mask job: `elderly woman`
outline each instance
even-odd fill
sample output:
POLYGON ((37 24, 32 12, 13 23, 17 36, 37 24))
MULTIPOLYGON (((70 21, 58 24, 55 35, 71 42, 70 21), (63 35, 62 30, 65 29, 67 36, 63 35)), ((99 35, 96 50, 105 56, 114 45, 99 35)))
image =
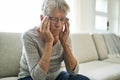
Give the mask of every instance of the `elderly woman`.
POLYGON ((34 28, 27 31, 23 34, 23 53, 21 58, 20 65, 19 80, 89 80, 88 78, 82 75, 78 75, 77 73, 79 69, 77 62, 75 58, 72 53, 70 43, 69 32, 69 20, 66 16, 69 10, 69 7, 65 1, 66 0, 44 0, 42 7, 42 12, 44 13, 40 15, 41 24, 38 26, 34 27, 34 28), (63 62, 64 60, 67 71, 61 71, 60 68, 62 60, 63 62))

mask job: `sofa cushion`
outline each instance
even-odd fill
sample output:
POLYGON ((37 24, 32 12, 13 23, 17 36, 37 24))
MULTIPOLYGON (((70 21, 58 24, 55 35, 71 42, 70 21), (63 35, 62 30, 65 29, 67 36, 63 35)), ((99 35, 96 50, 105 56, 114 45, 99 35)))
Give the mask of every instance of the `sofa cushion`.
POLYGON ((15 76, 17 76, 19 69, 19 62, 21 55, 22 47, 21 38, 21 34, 19 33, 7 33, 1 32, 0 35, 0 77, 15 76))
POLYGON ((7 77, 3 78, 0 78, 0 80, 17 80, 19 78, 17 77, 7 77))
POLYGON ((85 75, 86 76, 90 78, 90 80, 120 80, 120 64, 118 64, 102 61, 90 61, 92 62, 88 62, 79 64, 79 74, 85 75))
POLYGON ((112 55, 109 54, 107 59, 102 60, 105 61, 113 63, 117 63, 120 64, 120 56, 118 56, 114 55, 116 56, 112 55))
POLYGON ((118 56, 119 55, 120 57, 120 36, 119 38, 116 34, 112 33, 107 33, 105 34, 104 32, 103 36, 105 40, 106 44, 109 54, 115 55, 118 56))
POLYGON ((98 33, 93 33, 95 34, 92 34, 96 47, 96 48, 98 52, 99 59, 102 60, 108 58, 108 53, 105 41, 102 34, 98 33))
POLYGON ((74 56, 77 58, 78 62, 85 62, 94 60, 98 60, 98 57, 97 52, 95 47, 94 42, 90 34, 86 33, 79 33, 77 34, 72 34, 70 35, 72 44, 72 48, 74 56))

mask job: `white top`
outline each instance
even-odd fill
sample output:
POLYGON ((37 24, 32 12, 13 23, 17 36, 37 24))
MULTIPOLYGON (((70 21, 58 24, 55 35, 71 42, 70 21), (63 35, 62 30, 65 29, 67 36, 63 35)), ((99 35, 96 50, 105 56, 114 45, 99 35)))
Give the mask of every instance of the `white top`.
MULTIPOLYGON (((52 55, 50 59, 50 66, 48 74, 47 75, 41 67, 40 67, 38 63, 43 53, 44 49, 44 44, 40 37, 39 38, 39 34, 36 29, 37 28, 32 28, 34 29, 31 29, 23 34, 23 52, 21 57, 20 66, 20 72, 18 76, 20 78, 27 77, 25 76, 30 76, 34 79, 32 80, 55 80, 58 75, 59 75, 60 71, 61 63, 63 60, 63 52, 64 54, 63 48, 59 40, 53 47, 52 54, 52 55)), ((77 65, 74 71, 72 71, 69 69, 66 70, 72 75, 76 74, 78 71, 78 67, 79 69, 78 65, 77 65)), ((69 42, 70 44, 70 39, 69 42)))

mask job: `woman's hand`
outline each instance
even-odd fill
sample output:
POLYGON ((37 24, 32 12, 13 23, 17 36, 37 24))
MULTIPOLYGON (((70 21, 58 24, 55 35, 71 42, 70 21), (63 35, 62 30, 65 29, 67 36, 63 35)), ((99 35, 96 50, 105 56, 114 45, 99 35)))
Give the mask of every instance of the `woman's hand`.
POLYGON ((50 30, 50 21, 48 17, 44 17, 44 18, 41 23, 40 28, 39 26, 38 31, 40 35, 45 43, 45 45, 44 50, 42 54, 43 54, 39 61, 39 64, 40 66, 46 73, 47 74, 49 70, 50 64, 50 60, 52 52, 52 48, 54 39, 52 34, 50 30))
POLYGON ((65 28, 64 31, 61 31, 59 38, 61 42, 61 44, 66 44, 68 42, 69 32, 70 32, 69 29, 69 24, 68 20, 65 24, 65 28))
POLYGON ((41 33, 44 41, 46 42, 44 43, 52 43, 53 45, 54 38, 50 30, 50 21, 48 17, 46 17, 42 20, 41 25, 39 29, 39 33, 41 33))

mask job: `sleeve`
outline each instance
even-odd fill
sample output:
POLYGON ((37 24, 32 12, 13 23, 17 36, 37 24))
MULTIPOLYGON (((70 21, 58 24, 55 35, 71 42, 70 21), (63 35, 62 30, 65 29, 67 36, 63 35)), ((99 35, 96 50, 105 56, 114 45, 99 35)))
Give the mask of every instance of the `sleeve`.
POLYGON ((23 45, 24 51, 28 66, 30 74, 33 79, 34 80, 46 80, 47 76, 47 75, 44 71, 39 65, 38 63, 40 59, 40 56, 38 52, 37 47, 35 44, 36 43, 33 38, 32 35, 28 34, 30 33, 27 33, 23 34, 23 45))
MULTIPOLYGON (((79 66, 77 61, 77 64, 74 70, 71 70, 66 64, 66 68, 67 70, 70 74, 71 75, 76 75, 78 73, 79 69, 79 66)), ((69 37, 68 41, 70 48, 73 54, 72 47, 72 42, 70 38, 71 37, 69 37)), ((73 55, 74 57, 74 54, 73 55)))

